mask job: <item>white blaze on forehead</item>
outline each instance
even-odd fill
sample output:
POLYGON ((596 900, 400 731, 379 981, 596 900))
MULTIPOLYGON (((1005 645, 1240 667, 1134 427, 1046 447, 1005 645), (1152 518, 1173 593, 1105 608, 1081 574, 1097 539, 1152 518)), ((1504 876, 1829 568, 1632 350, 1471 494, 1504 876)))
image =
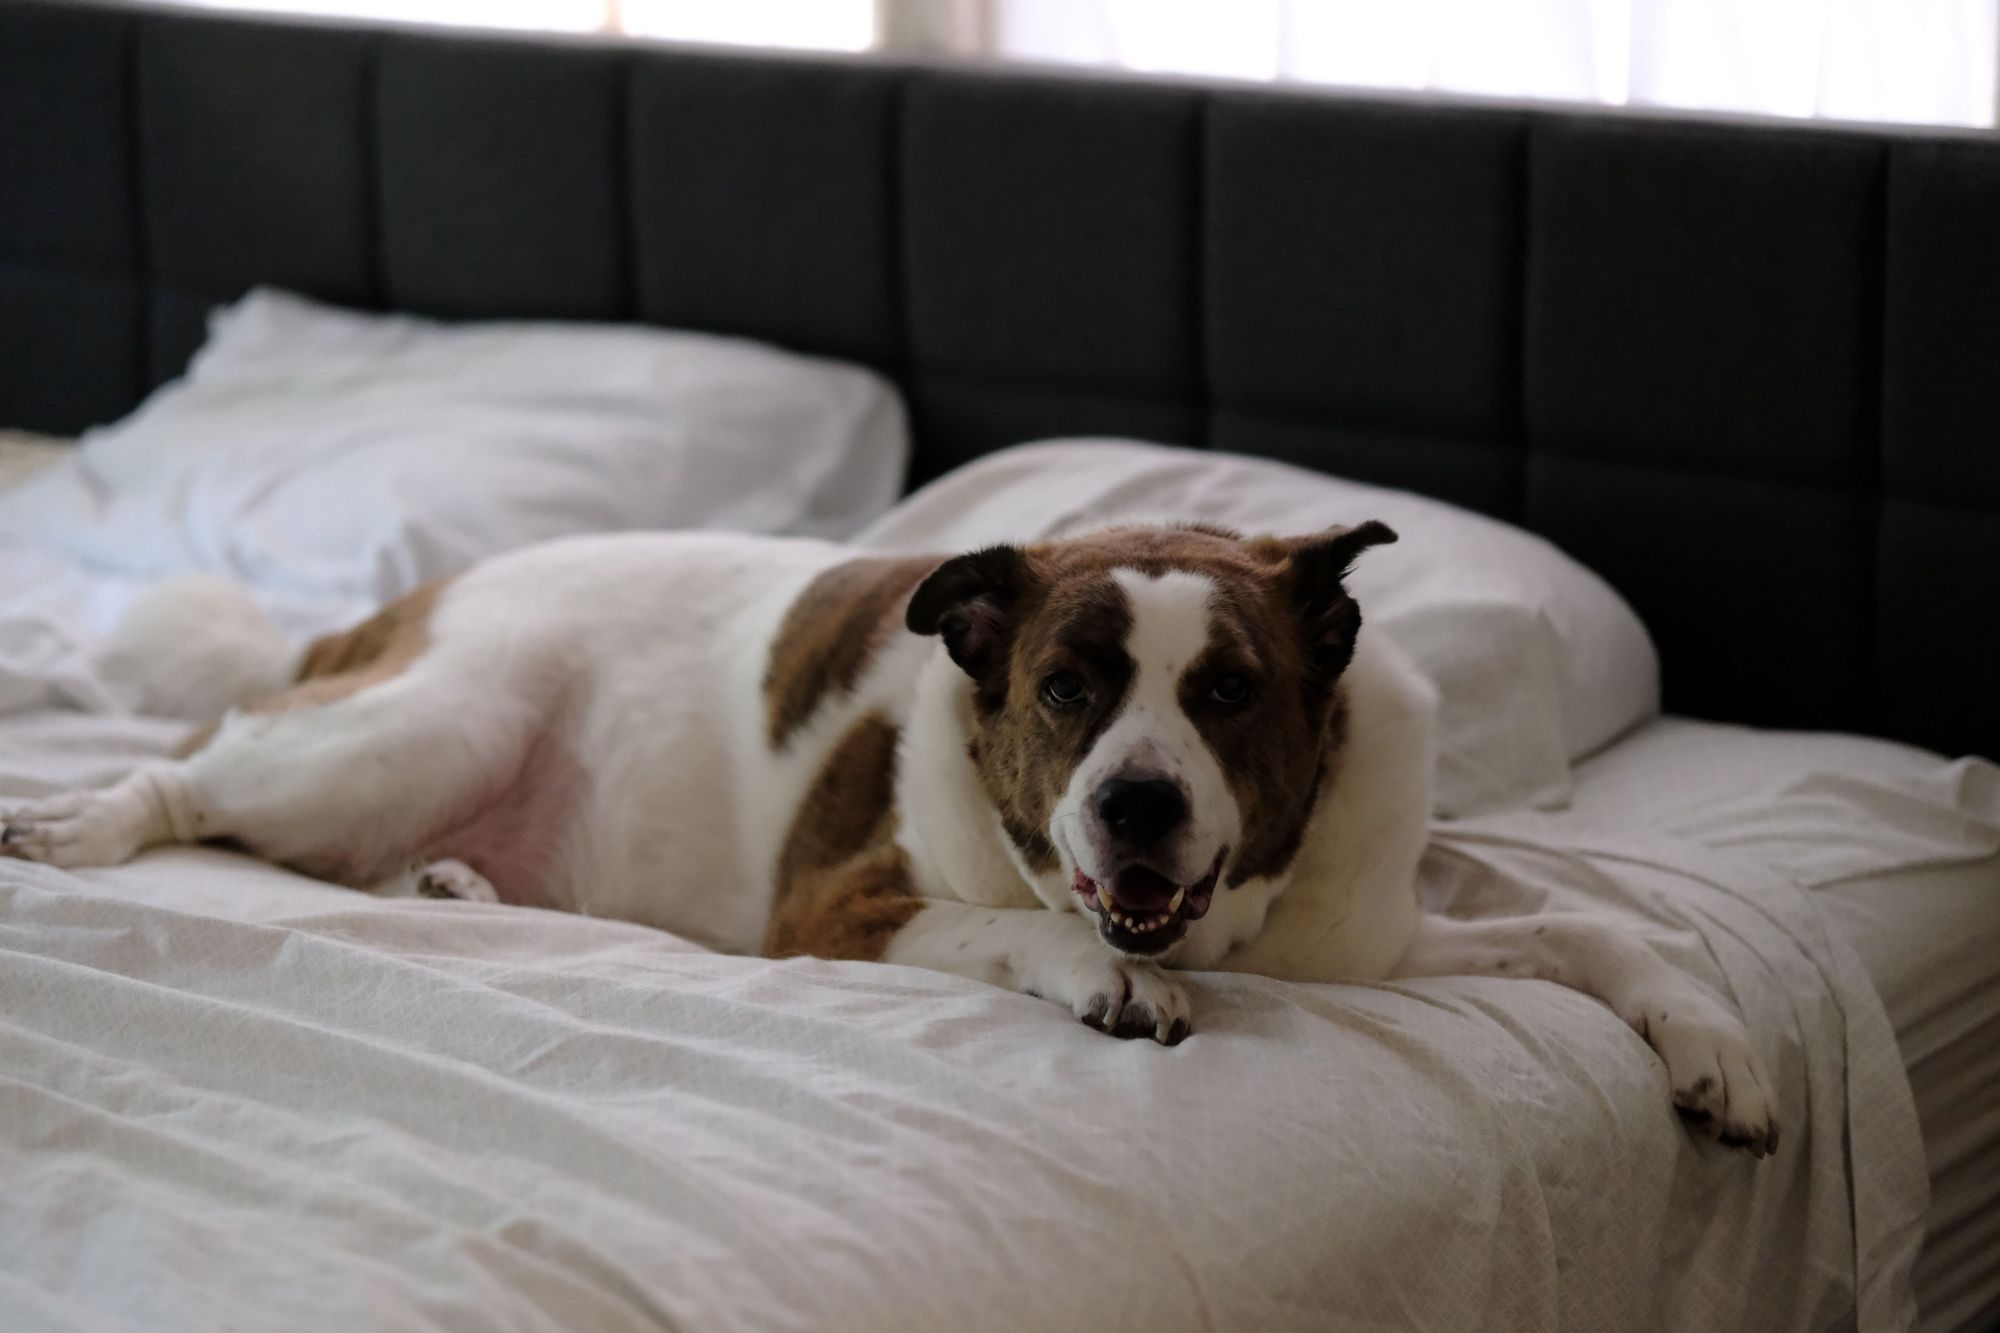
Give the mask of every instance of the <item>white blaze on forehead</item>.
POLYGON ((1131 627, 1125 644, 1135 672, 1130 699, 1146 686, 1165 689, 1176 702, 1179 678, 1207 646, 1210 630, 1209 600, 1217 589, 1211 577, 1178 570, 1151 577, 1136 570, 1123 568, 1111 572, 1111 578, 1124 590, 1131 613, 1131 627))
POLYGON ((1240 828, 1240 814, 1221 767, 1181 705, 1180 686, 1186 671, 1208 648, 1216 584, 1208 575, 1173 570, 1157 576, 1122 567, 1109 575, 1127 597, 1131 623, 1124 646, 1134 671, 1117 714, 1077 768, 1051 823, 1060 828, 1081 827, 1085 836, 1065 839, 1072 856, 1093 879, 1110 871, 1104 834, 1092 812, 1091 794, 1108 778, 1127 775, 1161 777, 1178 782, 1188 797, 1191 818, 1168 852, 1176 865, 1160 868, 1186 884, 1202 877, 1222 847, 1234 841, 1240 828))

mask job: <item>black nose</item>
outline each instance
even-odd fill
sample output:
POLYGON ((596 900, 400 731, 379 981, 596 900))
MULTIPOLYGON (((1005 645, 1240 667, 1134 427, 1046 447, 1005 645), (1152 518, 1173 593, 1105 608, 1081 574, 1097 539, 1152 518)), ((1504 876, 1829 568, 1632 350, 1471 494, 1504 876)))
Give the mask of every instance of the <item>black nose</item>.
POLYGON ((1095 792, 1094 803, 1098 816, 1109 831, 1131 847, 1146 847, 1156 843, 1183 823, 1188 815, 1187 803, 1178 785, 1164 779, 1134 779, 1114 778, 1103 783, 1095 792))

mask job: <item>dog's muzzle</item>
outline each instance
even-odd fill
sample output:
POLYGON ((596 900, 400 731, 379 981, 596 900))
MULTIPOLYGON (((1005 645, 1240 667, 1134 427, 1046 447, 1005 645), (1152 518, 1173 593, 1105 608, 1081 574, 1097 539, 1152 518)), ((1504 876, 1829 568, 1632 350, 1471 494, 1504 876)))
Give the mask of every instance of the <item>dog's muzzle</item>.
POLYGON ((1209 908, 1228 851, 1219 851, 1207 873, 1192 884, 1178 884, 1150 867, 1132 863, 1106 880, 1094 879, 1078 868, 1071 884, 1084 909, 1097 917, 1100 936, 1115 949, 1138 956, 1161 953, 1182 939, 1191 923, 1204 917, 1209 908))

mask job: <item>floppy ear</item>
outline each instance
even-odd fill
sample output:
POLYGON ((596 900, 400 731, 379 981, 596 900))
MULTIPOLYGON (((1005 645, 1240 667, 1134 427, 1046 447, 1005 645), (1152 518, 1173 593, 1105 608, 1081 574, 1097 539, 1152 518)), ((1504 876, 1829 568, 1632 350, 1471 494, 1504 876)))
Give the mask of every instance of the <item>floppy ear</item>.
POLYGON ((953 661, 975 680, 984 680, 1004 658, 1016 603, 1029 582, 1026 556, 1017 548, 1003 544, 949 559, 925 578, 912 595, 906 611, 906 626, 916 634, 941 636, 953 661))
POLYGON ((1372 520, 1353 527, 1336 527, 1293 542, 1287 569, 1292 593, 1315 671, 1324 682, 1334 681, 1350 662, 1361 622, 1361 611, 1344 586, 1344 579, 1359 555, 1370 547, 1397 541, 1397 534, 1381 522, 1372 520))

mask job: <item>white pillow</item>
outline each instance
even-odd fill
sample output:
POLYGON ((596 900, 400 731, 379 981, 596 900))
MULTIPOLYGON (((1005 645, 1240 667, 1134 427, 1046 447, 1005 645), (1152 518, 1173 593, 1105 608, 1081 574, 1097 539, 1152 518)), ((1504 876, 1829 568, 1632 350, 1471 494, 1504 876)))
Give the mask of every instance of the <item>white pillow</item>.
POLYGON ((895 551, 944 551, 1068 534, 1115 519, 1205 519, 1249 533, 1301 534, 1375 518, 1396 529, 1401 540, 1363 555, 1350 581, 1367 625, 1380 630, 1412 656, 1440 693, 1437 813, 1450 816, 1524 805, 1559 807, 1570 795, 1570 763, 1658 713, 1659 671, 1656 652, 1638 616, 1604 581, 1544 540, 1510 525, 1419 496, 1332 478, 1272 462, 1122 441, 1064 440, 1012 448, 970 464, 914 494, 856 539, 867 545, 895 551))
POLYGON ((885 510, 899 494, 909 445, 900 400, 888 382, 863 369, 740 340, 622 325, 499 323, 446 325, 415 317, 338 311, 286 293, 260 289, 212 316, 209 339, 182 380, 162 388, 127 419, 87 434, 67 461, 0 495, 0 532, 107 573, 152 576, 196 568, 227 574, 268 591, 380 601, 501 550, 571 533, 626 529, 711 528, 843 538, 885 510))

